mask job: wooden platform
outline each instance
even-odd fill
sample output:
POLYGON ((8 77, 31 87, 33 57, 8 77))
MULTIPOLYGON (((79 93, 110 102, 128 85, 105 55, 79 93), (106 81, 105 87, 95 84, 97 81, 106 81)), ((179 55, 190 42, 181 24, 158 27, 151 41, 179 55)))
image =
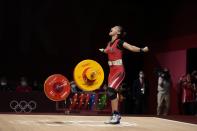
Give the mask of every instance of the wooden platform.
POLYGON ((108 117, 110 116, 83 116, 61 115, 27 115, 7 114, 0 114, 0 131, 197 131, 197 124, 194 124, 165 119, 161 118, 153 117, 146 117, 122 116, 121 123, 117 125, 104 124, 104 120, 105 121, 110 118, 108 117))

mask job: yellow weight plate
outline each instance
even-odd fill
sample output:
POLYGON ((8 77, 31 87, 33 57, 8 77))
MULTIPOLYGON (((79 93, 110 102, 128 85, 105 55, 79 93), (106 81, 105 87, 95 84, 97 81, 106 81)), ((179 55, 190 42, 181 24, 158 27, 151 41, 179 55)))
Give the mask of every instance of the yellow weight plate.
POLYGON ((97 62, 93 60, 91 60, 87 59, 89 60, 84 60, 77 64, 77 65, 74 70, 74 79, 78 87, 84 91, 93 91, 97 89, 99 89, 102 84, 104 80, 104 72, 100 64, 97 62))

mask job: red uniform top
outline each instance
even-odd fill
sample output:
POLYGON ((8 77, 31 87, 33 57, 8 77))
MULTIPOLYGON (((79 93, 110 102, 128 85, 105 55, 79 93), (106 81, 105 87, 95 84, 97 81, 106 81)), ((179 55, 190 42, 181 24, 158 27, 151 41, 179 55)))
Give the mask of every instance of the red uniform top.
POLYGON ((119 46, 121 41, 119 40, 121 39, 117 39, 111 44, 110 42, 108 45, 105 50, 105 51, 108 55, 109 62, 110 61, 114 61, 120 59, 122 59, 122 50, 117 47, 119 46))
MULTIPOLYGON (((124 78, 125 75, 123 63, 116 65, 110 65, 110 70, 108 78, 108 87, 114 88, 115 89, 119 88, 119 86, 122 82, 124 78)), ((121 60, 122 63, 122 60, 122 54, 123 54, 121 49, 123 45, 124 42, 119 39, 118 39, 113 42, 114 43, 109 43, 106 48, 105 51, 108 55, 108 60, 110 61, 114 61, 121 60)))
POLYGON ((182 103, 189 102, 194 102, 195 100, 193 88, 193 85, 192 84, 188 82, 184 82, 182 85, 182 103))
POLYGON ((181 77, 182 80, 180 82, 181 91, 180 89, 181 93, 181 97, 182 103, 188 102, 192 102, 195 101, 194 87, 193 86, 190 80, 188 80, 188 75, 185 75, 181 77))

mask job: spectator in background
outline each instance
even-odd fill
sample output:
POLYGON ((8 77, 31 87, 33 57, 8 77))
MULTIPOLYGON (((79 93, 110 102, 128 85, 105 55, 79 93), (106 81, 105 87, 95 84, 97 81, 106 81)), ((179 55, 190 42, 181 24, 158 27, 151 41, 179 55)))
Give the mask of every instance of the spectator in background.
POLYGON ((157 71, 158 79, 158 86, 157 101, 157 115, 168 115, 169 111, 170 99, 170 93, 171 81, 171 77, 168 69, 166 68, 162 69, 157 71))
POLYGON ((28 82, 26 77, 21 77, 20 80, 19 84, 16 88, 16 92, 23 93, 31 92, 32 91, 32 87, 28 85, 28 82))
POLYGON ((72 94, 73 93, 77 93, 78 91, 77 85, 76 85, 75 81, 71 81, 70 84, 72 94))
POLYGON ((139 75, 138 79, 135 80, 132 85, 132 96, 134 103, 134 113, 137 114, 145 114, 146 110, 147 108, 148 110, 148 103, 147 105, 148 101, 147 102, 148 98, 148 83, 146 79, 145 80, 145 75, 143 71, 139 71, 139 75))
POLYGON ((119 101, 119 109, 121 113, 125 113, 126 111, 126 107, 125 109, 126 105, 126 102, 129 100, 127 99, 128 87, 127 85, 124 81, 120 86, 118 90, 116 91, 118 91, 119 101))
POLYGON ((194 114, 197 115, 197 71, 195 70, 194 70, 191 75, 192 77, 192 84, 194 88, 194 98, 195 96, 194 100, 195 98, 194 105, 194 114))
POLYGON ((194 100, 195 102, 194 85, 192 84, 191 75, 189 74, 182 76, 180 79, 181 96, 182 107, 182 111, 184 115, 193 115, 194 113, 194 100))
POLYGON ((8 85, 8 81, 6 77, 1 77, 0 80, 0 91, 4 92, 5 91, 11 91, 10 85, 8 85))
POLYGON ((32 90, 37 91, 43 91, 43 87, 38 80, 34 80, 32 83, 32 90))

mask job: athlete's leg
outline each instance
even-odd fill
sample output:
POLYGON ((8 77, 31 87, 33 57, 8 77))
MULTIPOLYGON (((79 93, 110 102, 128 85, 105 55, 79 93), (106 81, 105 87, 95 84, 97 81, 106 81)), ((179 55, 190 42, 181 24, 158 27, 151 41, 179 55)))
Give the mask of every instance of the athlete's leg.
POLYGON ((125 74, 124 72, 119 72, 117 73, 112 76, 111 75, 111 79, 109 79, 108 89, 107 93, 109 98, 111 101, 112 115, 113 113, 112 118, 109 123, 112 124, 116 124, 120 123, 120 118, 121 120, 120 114, 118 108, 119 99, 117 91, 117 89, 120 85, 122 82, 124 78, 125 74))

